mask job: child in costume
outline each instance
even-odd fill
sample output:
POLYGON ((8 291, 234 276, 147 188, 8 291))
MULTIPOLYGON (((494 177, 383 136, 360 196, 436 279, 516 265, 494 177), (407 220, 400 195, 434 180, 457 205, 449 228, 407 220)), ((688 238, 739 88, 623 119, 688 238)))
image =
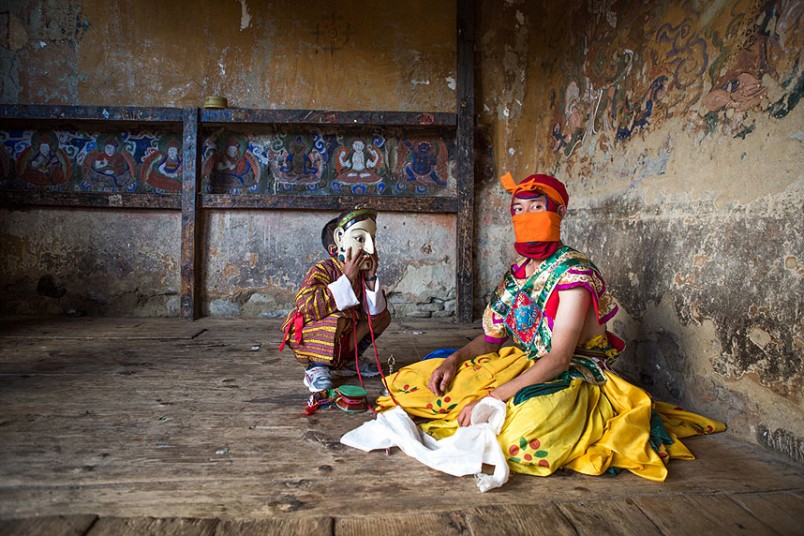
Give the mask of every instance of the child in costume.
POLYGON ((599 270, 585 255, 561 243, 560 227, 570 197, 561 181, 549 175, 532 175, 517 185, 509 173, 501 180, 512 196, 510 208, 516 240, 515 249, 521 256, 502 278, 483 314, 483 333, 447 358, 416 362, 387 379, 391 396, 376 400, 382 411, 399 404, 409 415, 429 419, 420 427, 438 439, 451 435, 459 426, 469 426, 473 409, 484 396, 506 414, 498 439, 511 471, 543 476, 564 468, 591 475, 627 470, 647 479, 663 481, 668 473, 665 464, 670 458, 693 459, 692 453, 681 443, 680 438, 725 430, 725 424, 652 400, 647 392, 621 378, 610 367, 625 345, 605 328, 618 309, 599 270), (502 348, 502 344, 511 337, 514 346, 502 348))
POLYGON ((375 364, 361 361, 356 365, 355 360, 390 323, 390 313, 376 273, 378 260, 375 244, 377 212, 370 209, 360 208, 343 213, 326 224, 322 232, 322 243, 330 257, 319 262, 308 271, 295 297, 295 307, 288 315, 281 327, 284 334, 280 350, 287 344, 293 351, 298 362, 305 367, 304 383, 312 393, 332 388, 331 374, 336 372, 347 376, 359 373, 367 378, 380 374, 375 364))

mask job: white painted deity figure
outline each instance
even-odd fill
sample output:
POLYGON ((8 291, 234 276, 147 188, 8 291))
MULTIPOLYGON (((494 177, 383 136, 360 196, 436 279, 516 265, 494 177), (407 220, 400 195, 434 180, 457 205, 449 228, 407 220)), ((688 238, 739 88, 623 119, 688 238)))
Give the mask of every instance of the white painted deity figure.
POLYGON ((378 168, 381 161, 380 155, 376 148, 372 145, 367 146, 363 141, 358 139, 353 142, 350 150, 342 147, 338 155, 339 173, 339 180, 352 183, 373 183, 382 179, 374 170, 378 168))

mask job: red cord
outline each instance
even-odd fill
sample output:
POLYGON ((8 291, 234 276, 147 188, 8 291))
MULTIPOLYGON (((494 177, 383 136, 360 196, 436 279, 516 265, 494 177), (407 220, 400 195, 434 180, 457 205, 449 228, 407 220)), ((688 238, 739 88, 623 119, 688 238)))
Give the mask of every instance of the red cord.
MULTIPOLYGON (((383 373, 376 346, 376 340, 373 328, 371 312, 366 308, 368 323, 376 364, 383 383, 389 395, 395 404, 401 407, 388 385, 387 379, 383 373)), ((365 390, 359 366, 359 357, 356 336, 356 329, 357 325, 356 318, 353 322, 353 337, 355 341, 354 345, 355 351, 355 365, 361 385, 365 390)), ((361 273, 361 282, 363 290, 363 296, 366 296, 367 289, 364 278, 361 273)), ((369 404, 369 408, 373 413, 377 413, 373 406, 369 404)))

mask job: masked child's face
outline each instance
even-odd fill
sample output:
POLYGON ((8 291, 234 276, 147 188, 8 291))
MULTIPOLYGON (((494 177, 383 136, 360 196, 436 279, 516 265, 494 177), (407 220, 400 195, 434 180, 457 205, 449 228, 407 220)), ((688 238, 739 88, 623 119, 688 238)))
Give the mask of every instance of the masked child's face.
MULTIPOLYGON (((376 222, 370 219, 366 219, 354 224, 345 231, 343 229, 337 228, 334 233, 334 240, 337 247, 339 259, 341 255, 345 258, 350 246, 351 248, 353 257, 363 252, 373 256, 375 251, 376 222)), ((364 264, 360 269, 367 269, 369 264, 364 264)))

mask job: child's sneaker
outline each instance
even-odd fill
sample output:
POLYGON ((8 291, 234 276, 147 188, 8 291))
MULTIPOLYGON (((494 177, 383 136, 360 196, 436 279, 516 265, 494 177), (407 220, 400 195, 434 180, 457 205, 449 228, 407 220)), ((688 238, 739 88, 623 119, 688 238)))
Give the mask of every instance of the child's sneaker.
POLYGON ((313 393, 326 390, 332 388, 332 382, 330 376, 330 369, 328 366, 320 364, 311 364, 305 370, 304 380, 304 385, 313 393))
MULTIPOLYGON (((370 361, 359 360, 360 374, 363 377, 374 377, 379 375, 380 373, 375 363, 370 361)), ((353 360, 341 369, 334 370, 333 373, 343 377, 356 376, 358 373, 353 360)))

